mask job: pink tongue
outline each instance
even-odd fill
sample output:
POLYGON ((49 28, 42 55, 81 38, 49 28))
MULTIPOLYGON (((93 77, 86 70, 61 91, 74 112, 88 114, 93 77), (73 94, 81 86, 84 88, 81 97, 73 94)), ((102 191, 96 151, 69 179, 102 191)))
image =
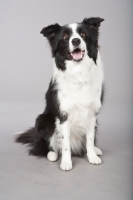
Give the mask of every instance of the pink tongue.
POLYGON ((80 50, 79 52, 73 52, 71 53, 74 59, 77 60, 81 59, 82 58, 82 54, 80 50))

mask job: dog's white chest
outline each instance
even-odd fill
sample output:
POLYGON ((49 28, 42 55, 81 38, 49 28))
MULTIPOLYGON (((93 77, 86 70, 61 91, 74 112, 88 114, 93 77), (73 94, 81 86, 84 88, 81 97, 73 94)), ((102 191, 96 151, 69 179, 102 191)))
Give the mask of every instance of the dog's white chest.
POLYGON ((64 80, 62 91, 61 89, 60 92, 58 94, 59 101, 61 101, 61 106, 64 106, 62 105, 64 101, 64 103, 68 110, 74 107, 75 106, 83 106, 88 107, 90 102, 92 101, 92 94, 91 96, 92 91, 91 86, 88 79, 88 81, 79 81, 69 80, 69 82, 65 82, 64 80))
POLYGON ((68 112, 72 109, 76 107, 82 109, 86 108, 89 109, 96 110, 100 108, 101 104, 100 100, 102 84, 102 78, 98 70, 92 70, 86 74, 78 73, 74 76, 65 77, 65 75, 62 80, 60 78, 59 86, 58 97, 61 110, 64 111, 68 112))

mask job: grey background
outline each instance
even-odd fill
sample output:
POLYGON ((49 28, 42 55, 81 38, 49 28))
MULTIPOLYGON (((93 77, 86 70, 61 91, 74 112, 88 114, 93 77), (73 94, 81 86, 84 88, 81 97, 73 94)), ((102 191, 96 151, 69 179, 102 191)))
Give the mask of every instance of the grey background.
POLYGON ((63 1, 59 0, 55 1, 15 0, 1 0, 0 3, 0 199, 4 200, 57 199, 85 199, 95 200, 100 199, 107 200, 132 200, 132 132, 133 128, 132 124, 132 109, 133 95, 132 86, 133 82, 132 57, 133 47, 132 42, 133 20, 133 9, 132 0, 110 0, 112 1, 101 0, 63 1), (24 130, 34 125, 35 117, 44 110, 44 95, 47 89, 52 73, 52 62, 49 45, 46 40, 39 33, 44 26, 57 22, 61 25, 69 23, 82 21, 84 17, 89 17, 93 16, 98 16, 105 19, 100 28, 100 37, 101 53, 104 63, 106 88, 105 97, 105 104, 99 116, 100 123, 98 141, 98 146, 102 149, 103 153, 102 159, 103 163, 99 166, 94 166, 89 164, 86 158, 73 158, 73 170, 69 172, 64 172, 59 169, 60 160, 55 163, 51 163, 45 159, 39 159, 27 155, 28 148, 19 144, 14 144, 14 133, 20 131, 24 130))

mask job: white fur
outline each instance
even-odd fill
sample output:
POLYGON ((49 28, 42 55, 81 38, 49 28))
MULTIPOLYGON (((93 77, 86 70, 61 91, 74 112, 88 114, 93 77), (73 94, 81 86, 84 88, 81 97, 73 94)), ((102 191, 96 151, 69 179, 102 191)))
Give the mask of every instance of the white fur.
POLYGON ((56 161, 58 158, 58 154, 52 151, 50 151, 47 155, 48 160, 52 162, 56 161))
POLYGON ((67 171, 72 169, 71 153, 70 140, 70 121, 68 120, 66 121, 62 124, 60 126, 60 132, 62 135, 62 158, 60 168, 63 170, 67 170, 67 171))
POLYGON ((94 114, 93 113, 91 119, 90 117, 90 122, 88 126, 88 128, 86 132, 86 136, 87 144, 86 143, 87 155, 88 159, 91 164, 101 164, 101 160, 97 155, 95 151, 94 143, 95 135, 95 130, 96 118, 94 114))
POLYGON ((86 45, 83 40, 76 31, 77 24, 72 24, 68 26, 71 27, 73 31, 73 33, 70 39, 70 49, 73 50, 73 46, 71 44, 71 40, 76 37, 81 38, 81 49, 86 51, 83 60, 79 62, 71 61, 66 61, 66 70, 64 71, 59 70, 56 65, 54 60, 54 70, 53 81, 56 80, 58 88, 58 97, 60 104, 60 108, 61 112, 65 112, 68 113, 68 118, 66 122, 60 125, 58 118, 56 122, 56 126, 58 134, 55 133, 50 140, 50 144, 56 153, 62 149, 62 159, 60 167, 63 170, 68 170, 72 169, 71 152, 70 148, 75 153, 80 151, 80 149, 85 148, 87 149, 87 155, 90 163, 95 164, 101 164, 101 159, 97 156, 102 154, 101 150, 94 146, 94 129, 96 121, 95 113, 99 111, 101 107, 101 103, 100 99, 103 81, 104 79, 103 69, 100 54, 98 51, 97 62, 97 66, 94 62, 87 54, 86 45), (63 135, 64 139, 61 139, 63 135), (67 149, 67 151, 64 150, 67 149))

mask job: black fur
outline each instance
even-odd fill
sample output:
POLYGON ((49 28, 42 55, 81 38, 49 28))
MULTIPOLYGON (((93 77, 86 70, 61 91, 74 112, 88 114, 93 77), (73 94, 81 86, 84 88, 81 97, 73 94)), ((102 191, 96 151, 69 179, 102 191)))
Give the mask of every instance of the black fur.
POLYGON ((59 112, 59 104, 57 98, 57 96, 56 83, 54 83, 50 82, 48 90, 46 94, 46 106, 45 110, 42 114, 37 117, 34 129, 30 129, 16 138, 16 142, 19 142, 24 144, 26 143, 30 143, 32 148, 30 149, 29 154, 35 155, 38 156, 46 156, 49 150, 50 150, 49 145, 49 138, 53 135, 55 128, 55 118, 57 115, 59 119, 61 116, 61 114, 59 112))
POLYGON ((32 128, 28 130, 22 134, 21 134, 17 137, 16 138, 16 142, 24 144, 31 143, 29 144, 33 144, 35 140, 35 128, 32 128))
POLYGON ((97 55, 98 51, 98 40, 99 32, 98 30, 101 22, 105 20, 103 19, 102 19, 98 17, 96 18, 85 18, 81 24, 81 26, 78 31, 81 32, 85 32, 85 37, 82 38, 85 40, 85 41, 87 45, 88 55, 88 56, 94 60, 95 64, 96 64, 97 55))
POLYGON ((101 103, 102 105, 104 101, 105 91, 105 85, 103 83, 102 87, 101 98, 101 103))

